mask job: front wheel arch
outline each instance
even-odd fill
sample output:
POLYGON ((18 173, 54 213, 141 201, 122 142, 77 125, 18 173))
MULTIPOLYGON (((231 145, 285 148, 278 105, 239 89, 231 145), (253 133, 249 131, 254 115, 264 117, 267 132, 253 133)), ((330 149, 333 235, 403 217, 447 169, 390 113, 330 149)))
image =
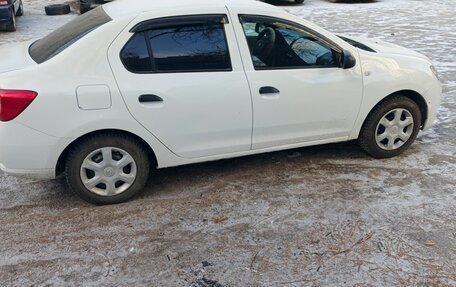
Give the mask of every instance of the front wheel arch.
POLYGON ((388 100, 394 97, 400 96, 404 96, 410 99, 415 102, 418 106, 420 110, 421 114, 421 128, 424 126, 427 120, 428 114, 428 106, 423 96, 417 92, 413 90, 401 90, 390 94, 377 103, 374 107, 372 107, 368 114, 367 114, 361 127, 364 126, 365 123, 369 117, 369 116, 379 105, 388 100))
POLYGON ((392 97, 388 97, 383 100, 372 109, 364 122, 359 134, 358 141, 362 149, 375 158, 388 158, 396 156, 402 153, 412 144, 419 132, 424 122, 422 119, 422 112, 418 104, 408 96, 398 94, 392 97), (413 128, 406 138, 402 137, 408 132, 411 126, 413 128), (411 122, 404 114, 406 111, 412 120, 411 122), (381 127, 384 131, 379 135, 378 133, 381 127), (386 142, 379 143, 379 140, 386 140, 386 142), (397 143, 403 142, 395 147, 397 139, 397 143), (382 147, 387 144, 388 148, 382 147), (396 111, 399 111, 399 117, 396 111), (390 147, 391 140, 393 142, 390 147), (391 116, 393 118, 386 118, 391 116))
POLYGON ((151 168, 156 168, 158 162, 155 153, 149 144, 140 137, 130 132, 124 130, 112 129, 104 129, 102 130, 98 130, 87 133, 83 135, 76 139, 67 146, 63 151, 59 157, 56 166, 55 175, 57 177, 64 174, 65 170, 65 166, 67 161, 69 152, 71 151, 74 146, 85 139, 94 135, 107 134, 117 133, 118 134, 125 135, 132 138, 142 145, 147 152, 149 159, 151 168))

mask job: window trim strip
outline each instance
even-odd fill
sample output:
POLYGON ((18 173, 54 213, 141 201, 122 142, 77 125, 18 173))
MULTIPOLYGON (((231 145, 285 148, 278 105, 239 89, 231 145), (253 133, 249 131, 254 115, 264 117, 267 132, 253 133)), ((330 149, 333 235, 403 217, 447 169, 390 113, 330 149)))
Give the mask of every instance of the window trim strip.
MULTIPOLYGON (((265 19, 283 23, 300 28, 310 35, 313 36, 319 40, 320 40, 326 44, 330 47, 336 52, 338 53, 342 53, 343 49, 333 41, 329 39, 323 35, 303 25, 289 20, 270 16, 251 14, 239 14, 239 20, 241 24, 242 25, 247 19, 253 21, 260 19, 258 20, 263 20, 265 19), (246 18, 245 20, 242 18, 246 18)), ((245 35, 245 30, 244 33, 245 35)))
POLYGON ((124 67, 128 72, 136 74, 156 74, 179 73, 191 73, 214 72, 233 72, 233 65, 230 50, 230 46, 229 41, 224 24, 229 24, 228 17, 226 14, 195 14, 197 15, 175 16, 153 19, 141 22, 133 27, 130 31, 133 34, 120 51, 120 59, 124 67), (229 63, 229 67, 217 69, 202 69, 180 70, 158 70, 156 62, 153 56, 153 50, 149 35, 150 30, 164 28, 171 28, 182 25, 193 25, 209 24, 213 25, 217 24, 221 25, 226 46, 229 63), (122 52, 128 44, 136 35, 142 33, 145 40, 151 64, 151 71, 133 71, 127 67, 122 59, 122 52), (134 29, 141 24, 146 22, 150 23, 156 20, 166 20, 165 22, 161 22, 158 26, 148 25, 146 30, 139 29, 137 32, 133 32, 134 29), (177 22, 172 19, 179 18, 183 20, 188 19, 190 16, 192 20, 197 19, 201 19, 199 22, 195 21, 191 22, 185 21, 175 23, 177 22), (218 21, 211 21, 214 19, 218 19, 218 21), (211 16, 217 16, 212 19, 211 16))
POLYGON ((158 18, 143 21, 137 24, 129 31, 133 33, 142 32, 148 30, 166 27, 181 26, 181 25, 202 24, 208 23, 221 24, 228 24, 229 22, 228 18, 226 14, 200 14, 196 15, 192 15, 174 16, 158 18))

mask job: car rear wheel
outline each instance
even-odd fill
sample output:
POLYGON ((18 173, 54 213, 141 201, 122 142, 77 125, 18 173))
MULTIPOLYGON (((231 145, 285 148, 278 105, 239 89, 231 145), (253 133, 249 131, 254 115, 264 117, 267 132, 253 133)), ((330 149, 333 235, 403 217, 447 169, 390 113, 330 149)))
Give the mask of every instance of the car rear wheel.
POLYGON ((23 1, 20 1, 19 7, 16 13, 16 16, 23 16, 24 10, 23 1))
POLYGON ((66 165, 66 176, 68 184, 71 190, 88 202, 100 205, 121 203, 128 200, 142 189, 145 185, 147 181, 149 173, 150 165, 147 154, 143 146, 133 139, 127 136, 113 133, 92 136, 79 143, 70 151, 66 165))
POLYGON ((388 99, 380 103, 369 115, 364 124, 360 133, 359 141, 360 145, 367 153, 376 158, 387 158, 397 156, 407 149, 414 141, 420 129, 422 116, 418 105, 412 99, 399 95, 388 99))

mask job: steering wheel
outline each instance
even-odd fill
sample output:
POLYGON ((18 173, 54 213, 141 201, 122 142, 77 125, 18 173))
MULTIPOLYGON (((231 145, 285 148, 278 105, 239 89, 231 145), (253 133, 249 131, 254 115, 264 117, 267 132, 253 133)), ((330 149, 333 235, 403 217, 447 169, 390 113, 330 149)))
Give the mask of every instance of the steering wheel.
POLYGON ((274 29, 269 27, 268 27, 261 31, 257 37, 257 41, 255 42, 253 52, 255 56, 263 57, 267 57, 271 52, 274 46, 276 39, 276 33, 274 29))

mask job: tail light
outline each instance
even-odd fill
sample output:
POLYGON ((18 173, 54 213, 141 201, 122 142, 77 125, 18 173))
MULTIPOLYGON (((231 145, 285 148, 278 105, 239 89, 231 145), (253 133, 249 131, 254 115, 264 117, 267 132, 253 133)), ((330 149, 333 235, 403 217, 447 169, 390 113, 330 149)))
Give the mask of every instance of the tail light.
POLYGON ((17 90, 0 90, 0 121, 6 122, 12 120, 22 113, 31 103, 36 97, 37 93, 33 91, 17 90))

